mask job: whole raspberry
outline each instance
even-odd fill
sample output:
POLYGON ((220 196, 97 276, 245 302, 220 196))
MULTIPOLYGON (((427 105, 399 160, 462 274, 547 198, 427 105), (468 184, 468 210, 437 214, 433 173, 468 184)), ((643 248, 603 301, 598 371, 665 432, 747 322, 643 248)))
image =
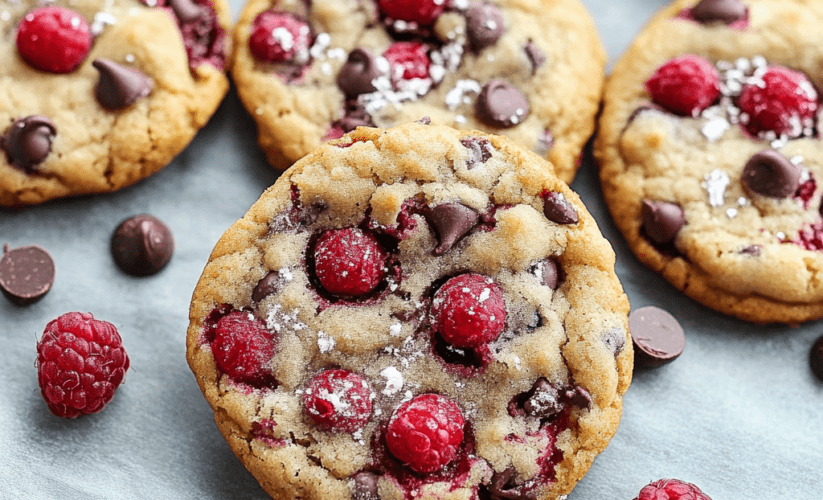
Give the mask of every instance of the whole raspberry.
POLYGON ((761 137, 772 131, 776 137, 784 135, 790 138, 798 138, 813 127, 815 114, 818 108, 818 95, 812 84, 804 74, 784 67, 775 66, 769 68, 762 76, 762 81, 745 85, 738 100, 738 108, 749 116, 745 127, 753 135, 761 137))
POLYGON ((307 62, 309 57, 309 49, 312 43, 312 35, 310 27, 305 21, 290 13, 273 11, 264 11, 255 18, 249 40, 249 48, 256 59, 268 62, 281 62, 294 61, 300 63, 307 62))
POLYGON ((424 394, 402 404, 394 413, 389 422, 386 437, 386 441, 389 451, 413 470, 422 473, 430 473, 438 470, 453 460, 463 440, 463 431, 464 419, 460 410, 456 403, 446 396, 435 394, 424 394))
POLYGON ((37 346, 37 362, 38 380, 42 395, 52 413, 58 417, 71 418, 100 411, 112 398, 116 389, 122 382, 130 363, 120 336, 115 327, 110 323, 94 319, 91 313, 70 312, 62 315, 48 323, 37 346))
POLYGON ((403 80, 408 80, 416 78, 423 79, 429 77, 429 72, 430 60, 427 54, 428 50, 427 46, 419 42, 405 42, 401 41, 393 44, 383 53, 383 57, 390 63, 391 70, 390 71, 392 82, 396 85, 403 80))
POLYGON ((35 9, 24 16, 19 24, 16 39, 17 48, 21 56, 28 64, 37 69, 53 73, 67 73, 76 68, 88 54, 92 41, 92 35, 88 24, 81 15, 67 8, 53 6, 35 9))
POLYGON ((436 328, 445 341, 456 347, 475 348, 485 343, 495 340, 504 329, 507 315, 502 290, 491 278, 476 274, 463 274, 450 279, 435 293, 432 309, 436 328))
POLYGON ((716 100, 720 93, 719 74, 716 68, 708 61, 696 55, 687 54, 675 58, 667 62, 658 68, 646 82, 646 87, 653 101, 670 111, 678 115, 696 117, 716 100))
POLYGON ((215 361, 219 370, 236 380, 256 385, 269 383, 272 378, 269 365, 277 349, 279 342, 272 332, 268 330, 262 320, 251 312, 239 311, 235 310, 220 318, 216 325, 214 339, 212 343, 212 351, 215 361))
POLYGON ((421 26, 425 26, 432 25, 443 11, 446 3, 444 0, 378 0, 378 5, 380 10, 385 17, 395 20, 400 20, 410 22, 414 22, 421 26))
POLYGON ((317 427, 323 430, 335 432, 353 432, 363 427, 368 421, 372 411, 371 397, 372 393, 370 385, 364 377, 348 370, 336 369, 320 372, 311 380, 305 392, 304 401, 306 411, 317 427))
POLYGON ((327 231, 319 238, 314 251, 316 275, 324 289, 335 295, 360 296, 372 291, 386 275, 387 253, 373 235, 356 228, 347 228, 327 231))
POLYGON ((661 479, 642 488, 635 500, 712 500, 708 496, 701 491, 697 486, 675 479, 661 479))

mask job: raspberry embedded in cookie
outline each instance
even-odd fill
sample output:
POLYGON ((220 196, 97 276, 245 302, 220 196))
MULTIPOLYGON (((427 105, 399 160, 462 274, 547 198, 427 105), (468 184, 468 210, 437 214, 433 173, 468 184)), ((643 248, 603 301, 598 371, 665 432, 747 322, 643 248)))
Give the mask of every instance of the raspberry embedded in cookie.
POLYGON ((386 443, 391 454, 415 471, 421 473, 430 473, 438 470, 453 460, 463 440, 464 418, 456 402, 445 396, 437 394, 424 394, 402 404, 391 417, 386 434, 386 443))
POLYGON ((309 61, 309 49, 312 44, 312 34, 309 25, 302 19, 291 13, 274 11, 264 11, 255 18, 249 40, 249 48, 255 58, 261 61, 278 63, 283 62, 292 62, 303 64, 309 61))
POLYGON ((696 485, 675 479, 661 479, 661 480, 651 483, 642 488, 635 500, 711 500, 710 497, 701 491, 696 485))
POLYGON ((375 289, 387 274, 387 254, 383 247, 372 234, 363 231, 358 228, 347 228, 327 231, 321 235, 314 248, 314 261, 315 273, 322 287, 330 294, 357 297, 368 293, 375 289))
POLYGON ((696 117, 716 100, 720 94, 720 79, 718 71, 710 62, 703 58, 692 54, 688 54, 674 58, 660 66, 646 82, 646 87, 653 101, 676 115, 696 117))
POLYGON ((53 6, 38 8, 26 14, 19 24, 16 39, 17 48, 22 58, 34 68, 51 73, 67 73, 79 66, 91 48, 92 36, 88 23, 80 14, 64 7, 53 6))
POLYGON ((219 370, 235 380, 253 385, 265 385, 271 383, 273 379, 270 368, 270 363, 278 347, 279 341, 275 334, 267 329, 265 323, 252 312, 234 310, 225 315, 218 320, 215 327, 214 338, 211 345, 215 362, 219 370))
POLYGON ((443 11, 445 7, 445 0, 378 0, 378 6, 381 13, 390 19, 417 23, 421 26, 428 26, 434 23, 437 18, 443 11))
POLYGON ((803 73, 779 66, 773 66, 768 68, 758 81, 747 84, 743 87, 737 104, 741 111, 746 114, 748 121, 741 117, 741 122, 752 135, 762 138, 773 139, 782 136, 793 138, 812 135, 815 115, 819 106, 817 92, 813 85, 803 73))
POLYGON ((477 274, 463 274, 450 279, 435 293, 432 308, 432 314, 436 328, 445 341, 454 346, 465 348, 476 348, 496 339, 504 329, 507 315, 502 290, 491 278, 477 274))
POLYGON ((310 381, 305 393, 304 399, 305 411, 317 427, 323 430, 335 432, 354 432, 361 428, 368 422, 372 409, 371 399, 373 395, 370 385, 364 377, 348 370, 336 369, 320 372, 310 381))
POLYGON ((420 42, 409 42, 402 41, 393 43, 382 55, 389 63, 391 68, 390 73, 392 83, 397 87, 405 80, 418 79, 424 79, 429 77, 429 72, 430 60, 428 54, 428 47, 420 42))

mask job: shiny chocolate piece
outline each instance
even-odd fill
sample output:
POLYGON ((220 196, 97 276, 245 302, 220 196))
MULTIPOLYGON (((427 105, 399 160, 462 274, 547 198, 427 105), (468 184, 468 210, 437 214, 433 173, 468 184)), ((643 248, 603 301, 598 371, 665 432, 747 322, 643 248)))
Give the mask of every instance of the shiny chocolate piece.
POLYGON ((510 128, 515 126, 527 117, 530 110, 528 100, 522 92, 506 81, 498 78, 490 81, 484 85, 476 101, 476 114, 482 122, 490 126, 501 128, 510 128))
POLYGON ((772 198, 784 198, 794 194, 800 184, 801 170, 786 157, 774 149, 768 149, 758 153, 751 157, 744 167, 741 180, 746 188, 755 193, 772 198))
POLYGON ((557 414, 563 410, 562 394, 558 389, 545 378, 541 376, 534 384, 527 398, 523 404, 523 409, 527 416, 542 418, 547 418, 557 414))
POLYGON ((626 341, 626 334, 619 328, 612 328, 603 333, 601 338, 606 347, 616 356, 624 349, 626 341))
POLYGON ((388 64, 386 68, 382 68, 376 55, 367 49, 361 48, 355 48, 349 54, 347 60, 341 68, 336 81, 338 86, 348 98, 353 98, 359 95, 374 92, 376 88, 373 82, 379 77, 387 75, 388 64))
POLYGON ((379 477, 373 473, 365 471, 361 471, 353 475, 352 500, 380 500, 378 493, 378 481, 379 477))
POLYGON ((681 207, 674 203, 644 199, 641 207, 642 219, 642 227, 649 239, 658 244, 672 243, 685 222, 685 216, 681 207))
POLYGON ((460 203, 446 203, 428 209, 425 214, 428 221, 433 226, 439 237, 439 245, 432 251, 436 255, 441 255, 450 250, 456 242, 474 228, 477 224, 479 220, 479 215, 477 211, 460 203))
POLYGON ((43 297, 52 287, 55 277, 55 264, 49 252, 37 245, 29 245, 10 250, 8 244, 4 244, 3 249, 4 253, 0 263, 0 288, 8 299, 16 305, 24 306, 34 303, 43 297))
POLYGON ((467 161, 467 169, 470 170, 475 167, 486 162, 492 155, 492 147, 490 143, 487 139, 478 137, 468 137, 460 140, 461 144, 469 150, 469 158, 467 161))
POLYGON ((282 288, 285 282, 284 278, 278 271, 271 271, 258 282, 252 292, 252 300, 255 302, 260 302, 270 295, 279 292, 282 288))
POLYGON ((174 251, 174 240, 171 232, 167 225, 155 217, 143 214, 131 217, 123 221, 114 232, 111 239, 111 252, 115 262, 124 272, 136 276, 147 276, 159 272, 170 260, 174 251))
POLYGON ((100 105, 109 110, 118 110, 129 106, 141 98, 146 97, 151 91, 154 85, 153 80, 137 69, 123 66, 104 58, 98 58, 93 61, 92 66, 98 70, 100 78, 95 88, 95 95, 100 105))
POLYGON ((556 192, 547 192, 544 197, 544 215, 551 221, 561 225, 576 224, 578 221, 578 214, 576 210, 566 199, 562 193, 556 192))
POLYGON ((57 132, 55 125, 49 118, 38 115, 32 115, 24 118, 16 119, 8 130, 0 139, 0 148, 5 150, 8 163, 22 169, 28 173, 32 173, 37 165, 43 162, 50 153, 52 142, 57 132))
POLYGON ((525 46, 524 50, 531 64, 532 70, 533 75, 538 69, 544 65, 546 61, 546 57, 539 47, 532 42, 530 39, 525 46))
POLYGON ((557 263, 548 257, 535 263, 532 267, 532 272, 535 276, 540 284, 548 287, 552 289, 557 289, 559 282, 559 271, 557 263))
POLYGON ((677 358, 683 351, 685 347, 685 337, 683 329, 679 323, 670 313, 655 306, 647 306, 633 311, 629 316, 629 325, 633 341, 636 366, 646 368, 655 368, 668 363, 677 358))
POLYGON ((515 466, 511 466, 501 472, 495 471, 487 488, 490 495, 491 500, 533 500, 537 499, 535 490, 523 488, 523 484, 516 480, 517 472, 515 466))
POLYGON ((815 376, 823 383, 823 335, 814 342, 810 351, 809 358, 810 367, 815 376))
POLYGON ((465 11, 467 39, 472 50, 478 52, 485 48, 494 44, 502 35, 505 29, 502 14, 497 6, 485 2, 481 3, 474 3, 465 11))
POLYGON ((739 0, 701 0, 691 11, 693 19, 702 24, 706 24, 714 22, 721 22, 725 24, 730 24, 746 17, 748 10, 745 4, 739 0))

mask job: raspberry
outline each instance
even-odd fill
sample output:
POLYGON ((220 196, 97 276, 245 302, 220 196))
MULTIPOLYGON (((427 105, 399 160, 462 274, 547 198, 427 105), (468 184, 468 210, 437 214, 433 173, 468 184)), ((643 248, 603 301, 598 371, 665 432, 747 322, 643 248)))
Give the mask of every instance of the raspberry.
POLYGON ((119 334, 111 323, 95 319, 91 313, 70 312, 62 315, 48 323, 37 346, 37 362, 38 380, 43 398, 54 415, 65 418, 74 418, 80 415, 97 413, 111 400, 117 387, 121 384, 130 362, 119 334))
POLYGON ((353 432, 363 427, 368 421, 372 410, 371 397, 372 392, 369 384, 364 377, 356 373, 340 369, 322 371, 312 379, 305 392, 304 402, 306 411, 318 428, 335 432, 353 432))
POLYGON ((434 394, 424 394, 402 404, 394 413, 389 422, 386 437, 386 442, 390 453, 414 470, 421 473, 429 473, 438 470, 454 459, 458 448, 463 440, 463 431, 464 419, 460 410, 456 403, 446 396, 434 394))
POLYGON ((719 74, 715 67, 708 61, 696 55, 687 54, 675 58, 660 66, 646 82, 646 87, 653 101, 670 111, 678 115, 696 117, 716 100, 720 93, 719 74))
POLYGON ((391 19, 417 23, 421 26, 427 26, 432 24, 443 11, 445 7, 445 0, 378 0, 378 6, 383 15, 391 19))
POLYGON ((701 491, 697 486, 675 479, 661 479, 642 488, 635 500, 712 500, 708 496, 701 491))
POLYGON ((261 61, 272 62, 283 62, 295 60, 302 63, 308 61, 308 52, 312 42, 311 30, 308 24, 296 16, 285 12, 265 11, 257 16, 253 23, 249 43, 249 47, 254 57, 261 61))
POLYGON ((270 382, 272 377, 269 366, 278 346, 278 339, 267 328, 261 319, 249 312, 235 310, 220 318, 216 325, 214 339, 212 343, 212 352, 218 368, 230 377, 236 380, 256 385, 270 382))
POLYGON ((427 46, 418 42, 395 42, 383 53, 383 57, 390 63, 391 71, 391 80, 395 85, 402 80, 408 80, 416 78, 422 79, 428 78, 429 74, 430 59, 427 54, 427 46))
POLYGON ((738 101, 738 107, 749 116, 745 127, 752 135, 763 137, 767 132, 772 132, 777 136, 786 136, 791 139, 807 134, 803 132, 813 127, 815 114, 818 108, 817 93, 812 84, 804 74, 784 67, 776 66, 768 68, 762 76, 762 82, 751 83, 744 86, 738 101))
POLYGON ((326 231, 319 239, 315 248, 315 273, 324 289, 335 295, 360 296, 372 291, 386 275, 386 267, 387 253, 373 235, 355 227, 326 231))
POLYGON ((456 347, 476 348, 485 343, 495 340, 504 329, 507 315, 501 288, 489 278, 476 274, 463 274, 450 279, 435 293, 432 310, 436 327, 445 341, 456 347))
POLYGON ((37 69, 53 73, 67 73, 76 68, 88 54, 92 41, 92 35, 86 20, 79 14, 69 9, 54 6, 35 9, 24 16, 18 27, 16 42, 19 53, 28 64, 37 69))

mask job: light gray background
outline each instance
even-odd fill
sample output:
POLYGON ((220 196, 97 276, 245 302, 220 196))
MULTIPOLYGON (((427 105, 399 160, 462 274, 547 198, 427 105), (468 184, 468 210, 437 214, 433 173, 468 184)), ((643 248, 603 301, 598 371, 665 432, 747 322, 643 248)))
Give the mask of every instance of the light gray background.
MULTIPOLYGON (((256 145, 255 126, 232 90, 213 118, 183 153, 163 171, 119 193, 57 201, 21 210, 0 209, 0 243, 42 245, 52 253, 58 269, 53 291, 35 305, 21 309, 0 298, 0 499, 263 499, 268 498, 224 442, 186 364, 184 344, 190 295, 217 239, 277 177, 256 145), (118 326, 133 364, 125 382, 104 412, 67 421, 51 415, 40 397, 34 365, 36 341, 48 321, 67 311, 87 311, 118 326), (178 244, 170 266, 154 277, 132 279, 114 266, 108 250, 110 234, 122 219, 140 213, 150 213, 169 223, 178 244)), ((677 361, 654 372, 638 372, 625 399, 623 423, 611 443, 568 499, 572 500, 633 499, 642 486, 659 478, 674 477, 696 483, 715 500, 758 499, 818 499, 823 497, 823 384, 815 380, 806 363, 810 346, 823 330, 819 321, 794 328, 779 326, 759 327, 717 314, 681 295, 657 275, 639 264, 622 240, 602 202, 591 154, 587 154, 573 188, 579 192, 617 252, 617 270, 634 308, 655 304, 672 312, 686 329, 687 349, 677 361)), ((663 0, 584 0, 595 18, 610 56, 609 69, 663 0)), ((243 0, 231 0, 236 18, 243 0)))

